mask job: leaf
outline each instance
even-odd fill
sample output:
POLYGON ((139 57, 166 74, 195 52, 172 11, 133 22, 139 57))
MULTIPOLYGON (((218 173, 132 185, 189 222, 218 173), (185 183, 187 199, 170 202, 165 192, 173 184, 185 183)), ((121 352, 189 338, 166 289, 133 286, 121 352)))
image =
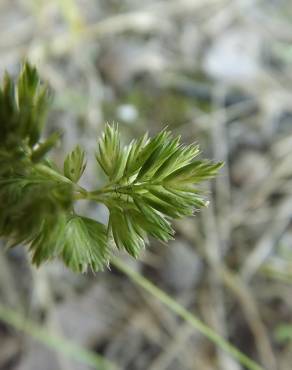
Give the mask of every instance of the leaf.
POLYGON ((157 214, 157 213, 153 215, 153 210, 151 210, 152 215, 147 219, 143 213, 136 210, 131 210, 132 218, 134 219, 137 230, 140 230, 140 235, 145 238, 147 233, 152 236, 162 241, 167 241, 173 238, 174 231, 169 224, 162 216, 157 214))
POLYGON ((38 266, 47 261, 57 257, 61 253, 64 243, 64 236, 66 224, 66 216, 64 213, 57 216, 55 215, 54 217, 50 216, 44 219, 38 233, 35 238, 31 241, 29 250, 32 252, 32 261, 38 266))
POLYGON ((191 216, 194 212, 207 204, 200 191, 194 188, 194 184, 199 183, 214 176, 222 164, 213 164, 208 161, 197 159, 199 148, 197 144, 185 145, 180 144, 180 137, 173 137, 169 131, 164 130, 151 139, 146 134, 139 139, 133 141, 123 149, 120 144, 118 128, 107 125, 105 132, 99 144, 99 153, 97 159, 108 176, 110 185, 105 187, 104 201, 110 212, 110 225, 113 237, 118 248, 127 250, 132 256, 136 257, 145 244, 148 235, 164 241, 171 239, 174 233, 169 220, 186 216, 191 216), (119 164, 119 169, 115 168, 115 163, 119 164))
POLYGON ((75 185, 81 177, 86 167, 85 152, 78 146, 65 157, 62 175, 55 163, 47 157, 48 152, 53 148, 59 139, 59 134, 53 133, 49 138, 39 141, 50 104, 50 96, 48 86, 42 83, 36 68, 25 62, 16 82, 6 73, 0 92, 0 236, 7 238, 11 246, 21 243, 28 243, 33 261, 37 265, 60 256, 66 265, 74 271, 82 272, 90 268, 95 271, 103 268, 109 262, 108 234, 105 226, 93 220, 74 214, 74 199, 87 199, 105 204, 109 210, 109 228, 117 247, 125 250, 136 258, 147 243, 149 235, 163 241, 173 239, 174 231, 171 225, 172 219, 192 215, 194 211, 206 205, 202 192, 196 185, 215 176, 222 164, 198 159, 199 149, 198 144, 182 145, 180 136, 175 137, 165 128, 151 139, 147 134, 125 146, 121 145, 119 129, 117 125, 107 125, 97 145, 96 159, 108 178, 108 182, 103 188, 88 191, 75 185))
POLYGON ((127 161, 125 166, 125 170, 124 177, 128 177, 132 175, 140 166, 137 159, 141 154, 142 149, 143 149, 148 141, 148 134, 146 133, 138 140, 134 140, 130 143, 128 151, 129 153, 127 157, 127 161))
POLYGON ((0 176, 0 236, 5 237, 10 239, 10 244, 21 243, 27 243, 36 237, 43 225, 43 221, 49 218, 52 220, 51 226, 57 223, 60 214, 71 210, 73 198, 72 195, 73 190, 70 182, 52 169, 44 165, 35 165, 18 169, 17 172, 8 176, 0 176))
POLYGON ((190 163, 178 169, 170 174, 164 179, 164 183, 169 185, 170 184, 190 184, 190 183, 194 184, 205 180, 215 176, 217 172, 223 165, 223 163, 217 163, 215 164, 208 161, 202 161, 198 160, 190 163))
POLYGON ((44 159, 45 155, 54 147, 57 145, 56 144, 60 139, 61 134, 59 132, 55 132, 51 135, 50 135, 48 139, 47 139, 43 142, 39 143, 35 146, 34 147, 31 156, 31 160, 36 163, 43 159, 44 159))
POLYGON ((18 124, 18 129, 20 134, 23 139, 27 137, 29 138, 29 142, 31 146, 35 145, 38 141, 46 119, 47 114, 51 101, 49 90, 46 84, 42 84, 36 68, 26 62, 23 66, 17 84, 17 98, 18 110, 17 114, 18 124))
POLYGON ((162 166, 165 161, 173 154, 175 153, 178 148, 179 144, 179 136, 173 140, 169 141, 169 140, 162 141, 151 154, 146 161, 145 161, 138 174, 136 180, 142 181, 153 176, 157 169, 162 166))
POLYGON ((139 171, 139 170, 147 161, 152 154, 165 143, 165 141, 169 134, 170 133, 164 130, 156 135, 154 138, 150 139, 146 135, 140 139, 137 143, 137 147, 135 151, 135 155, 132 157, 131 162, 128 166, 128 170, 127 175, 132 175, 139 171))
POLYGON ((162 164, 157 170, 153 176, 157 179, 163 179, 176 170, 184 166, 190 162, 194 160, 194 159, 199 153, 199 148, 197 144, 192 144, 185 147, 180 145, 162 164))
POLYGON ((77 183, 81 177, 86 167, 85 154, 85 152, 78 144, 75 149, 70 153, 69 153, 65 159, 64 164, 64 175, 68 178, 75 183, 77 183))
POLYGON ((154 197, 154 199, 158 199, 164 202, 171 209, 179 215, 179 217, 192 215, 194 209, 197 205, 196 198, 193 194, 177 191, 170 191, 162 186, 152 186, 149 191, 154 197))
POLYGON ((67 222, 64 232, 64 246, 62 252, 62 257, 66 265, 75 272, 85 272, 89 267, 94 271, 103 270, 104 266, 108 264, 109 258, 106 229, 104 225, 96 221, 89 218, 74 215, 67 222))
POLYGON ((19 145, 27 144, 32 149, 38 142, 47 117, 48 110, 51 104, 51 98, 47 84, 42 84, 36 68, 32 66, 28 63, 24 63, 21 70, 19 77, 16 84, 7 72, 4 77, 2 88, 0 86, 0 120, 1 130, 0 145, 9 148, 10 150, 17 149, 19 145))
POLYGON ((131 255, 136 258, 137 258, 140 252, 145 246, 148 240, 147 235, 148 234, 160 240, 167 241, 173 238, 174 232, 169 222, 158 212, 154 209, 150 207, 141 200, 135 199, 135 203, 129 203, 127 208, 125 207, 122 209, 114 206, 110 208, 110 218, 109 223, 116 246, 120 249, 124 249, 131 255))
POLYGON ((122 150, 120 143, 120 137, 117 126, 106 125, 105 130, 101 138, 98 143, 98 149, 96 152, 96 158, 103 170, 110 180, 115 180, 119 179, 122 175, 127 162, 128 150, 122 150))
POLYGON ((114 240, 116 244, 119 249, 124 249, 131 255, 136 258, 137 258, 141 249, 144 248, 145 244, 142 236, 141 229, 138 230, 137 225, 131 214, 128 210, 123 212, 119 209, 114 207, 110 211, 110 217, 109 222, 114 240))

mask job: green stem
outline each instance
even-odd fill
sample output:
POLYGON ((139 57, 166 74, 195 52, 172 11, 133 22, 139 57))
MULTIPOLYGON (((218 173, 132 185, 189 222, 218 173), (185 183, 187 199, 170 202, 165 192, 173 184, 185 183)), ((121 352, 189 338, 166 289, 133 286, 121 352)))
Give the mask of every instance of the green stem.
POLYGON ((113 256, 111 263, 130 278, 134 282, 156 298, 165 305, 173 312, 179 316, 206 337, 217 346, 231 355, 249 370, 263 370, 263 368, 223 338, 209 327, 178 303, 166 293, 157 287, 141 275, 133 270, 119 259, 113 256))
POLYGON ((31 156, 31 160, 35 163, 42 159, 46 154, 48 152, 55 146, 57 142, 60 138, 61 134, 59 132, 55 132, 44 142, 39 144, 32 152, 31 156))
POLYGON ((108 185, 100 189, 89 192, 88 191, 88 195, 92 197, 107 193, 113 192, 116 189, 111 186, 108 185))
MULTIPOLYGON (((97 195, 96 195, 92 192, 88 192, 83 190, 81 191, 77 190, 77 191, 74 195, 74 200, 91 200, 100 203, 105 203, 105 201, 104 197, 97 195)), ((100 194, 102 194, 101 192, 100 194)))
POLYGON ((68 183, 72 184, 72 181, 66 177, 59 173, 53 169, 43 164, 37 164, 36 163, 35 168, 38 172, 43 174, 49 176, 49 177, 61 182, 65 183, 69 184, 68 183))
POLYGON ((87 190, 83 188, 79 185, 73 182, 69 179, 63 175, 59 173, 53 169, 45 165, 41 164, 38 164, 34 166, 39 172, 40 173, 44 174, 55 180, 60 182, 63 183, 71 184, 76 192, 75 196, 74 194, 74 199, 88 199, 87 194, 88 194, 87 190))
POLYGON ((113 192, 117 192, 127 194, 133 190, 134 188, 137 189, 144 189, 150 183, 132 184, 117 184, 111 183, 100 189, 95 190, 87 193, 92 196, 94 196, 109 193, 113 192))

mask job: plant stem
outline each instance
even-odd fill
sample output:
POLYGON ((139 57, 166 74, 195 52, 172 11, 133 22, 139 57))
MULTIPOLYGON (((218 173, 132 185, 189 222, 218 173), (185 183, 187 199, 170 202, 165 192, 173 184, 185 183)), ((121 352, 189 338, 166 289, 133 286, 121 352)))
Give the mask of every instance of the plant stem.
POLYGON ((141 275, 133 270, 119 259, 113 256, 111 263, 130 278, 134 282, 156 298, 165 305, 173 312, 175 313, 206 337, 217 346, 231 355, 249 370, 264 370, 262 367, 247 356, 230 343, 223 338, 190 312, 177 302, 170 296, 141 275))

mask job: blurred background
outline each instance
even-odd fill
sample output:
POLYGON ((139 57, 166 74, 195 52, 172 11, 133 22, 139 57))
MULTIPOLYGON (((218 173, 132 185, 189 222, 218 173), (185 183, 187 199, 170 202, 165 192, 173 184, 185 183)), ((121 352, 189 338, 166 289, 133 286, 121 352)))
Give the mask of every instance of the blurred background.
MULTIPOLYGON (((94 160, 96 141, 106 122, 119 122, 124 143, 148 130, 153 135, 167 125, 176 134, 181 134, 186 143, 197 141, 201 146, 202 156, 226 162, 216 181, 206 185, 211 205, 193 217, 175 223, 176 239, 167 245, 152 242, 139 261, 122 257, 127 264, 165 291, 214 330, 268 370, 290 370, 292 366, 292 68, 292 4, 290 0, 123 0, 0 0, 0 75, 6 70, 14 74, 18 73, 21 60, 26 58, 37 65, 43 78, 49 81, 55 96, 47 132, 62 128, 64 132, 62 145, 53 153, 60 164, 66 153, 79 143, 88 151, 88 167, 82 183, 90 189, 100 183, 100 175, 94 160)), ((81 275, 72 274, 58 261, 44 266, 37 270, 28 263, 23 247, 4 253, 2 247, 0 257, 0 370, 83 370, 108 368, 85 364, 84 358, 99 355, 125 370, 239 370, 245 368, 161 304, 158 298, 145 292, 115 268, 102 273, 81 275), (73 340, 77 347, 69 348, 67 339, 73 340), (26 318, 25 327, 15 312, 26 318), (73 351, 78 360, 70 358, 73 351)), ((107 217, 103 208, 82 207, 81 211, 102 220, 107 217)))

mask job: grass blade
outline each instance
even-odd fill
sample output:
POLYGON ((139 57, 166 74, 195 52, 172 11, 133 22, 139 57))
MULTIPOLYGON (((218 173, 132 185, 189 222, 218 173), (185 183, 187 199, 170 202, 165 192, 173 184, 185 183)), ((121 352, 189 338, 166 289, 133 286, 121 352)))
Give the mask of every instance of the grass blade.
POLYGON ((105 359, 101 356, 93 352, 81 347, 66 339, 49 333, 47 330, 37 325, 20 314, 11 309, 0 304, 0 320, 16 329, 29 335, 49 348, 60 352, 70 358, 92 367, 97 370, 118 370, 117 366, 105 359))
POLYGON ((179 316, 185 321, 189 323, 193 328, 197 330, 217 346, 228 353, 249 370, 264 370, 263 368, 218 334, 205 324, 199 319, 177 302, 170 296, 162 290, 157 287, 147 279, 133 270, 118 258, 114 257, 111 261, 112 264, 130 278, 135 283, 141 287, 166 306, 173 312, 179 316))

